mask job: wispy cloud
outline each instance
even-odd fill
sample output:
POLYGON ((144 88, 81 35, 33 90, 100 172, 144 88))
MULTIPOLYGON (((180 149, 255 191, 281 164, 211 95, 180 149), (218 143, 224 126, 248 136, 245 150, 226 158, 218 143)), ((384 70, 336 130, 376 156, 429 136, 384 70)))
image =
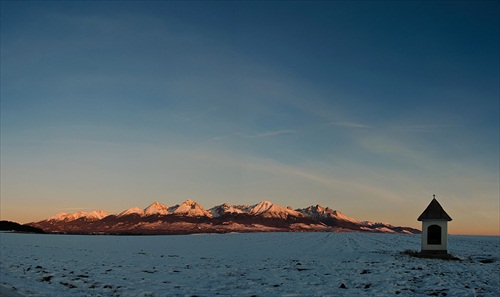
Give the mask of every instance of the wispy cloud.
POLYGON ((369 129, 373 127, 371 126, 355 122, 343 121, 339 121, 341 122, 331 122, 330 124, 335 126, 339 126, 343 127, 352 128, 369 129))
POLYGON ((456 126, 450 125, 396 125, 398 126, 393 126, 391 127, 393 130, 411 132, 430 133, 434 133, 441 132, 448 129, 453 128, 457 127, 456 126))
POLYGON ((388 201, 400 201, 401 197, 389 190, 385 188, 354 180, 350 180, 343 177, 337 177, 314 168, 309 169, 281 163, 271 160, 261 159, 257 159, 250 162, 241 162, 240 165, 248 169, 260 171, 293 179, 298 179, 300 183, 305 183, 312 182, 318 185, 321 185, 337 193, 342 193, 353 192, 361 193, 367 197, 376 197, 388 201))
POLYGON ((292 134, 297 132, 297 130, 293 129, 286 129, 284 130, 280 130, 268 131, 255 134, 251 135, 248 136, 251 138, 259 138, 272 137, 279 136, 285 134, 292 134))
POLYGON ((356 139, 357 144, 363 148, 368 152, 374 153, 380 155, 388 156, 393 160, 397 159, 404 160, 418 166, 422 166, 426 164, 430 164, 430 156, 426 155, 423 151, 416 149, 410 142, 398 138, 385 135, 382 133, 374 133, 370 135, 365 135, 356 139))
POLYGON ((214 136, 210 138, 203 142, 203 144, 220 141, 232 138, 240 139, 245 138, 253 139, 264 138, 270 138, 288 134, 292 134, 297 132, 299 130, 293 129, 285 129, 283 130, 274 130, 256 133, 255 134, 241 133, 233 133, 231 134, 214 136))

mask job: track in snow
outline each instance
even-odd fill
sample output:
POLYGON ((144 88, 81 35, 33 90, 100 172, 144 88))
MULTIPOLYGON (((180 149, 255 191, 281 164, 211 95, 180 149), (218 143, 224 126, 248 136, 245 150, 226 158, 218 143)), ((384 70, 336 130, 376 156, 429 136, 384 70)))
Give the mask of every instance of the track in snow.
POLYGON ((420 245, 420 235, 373 234, 367 233, 264 233, 208 235, 164 236, 87 236, 65 235, 33 235, 1 233, 1 284, 16 290, 26 296, 196 296, 385 296, 389 295, 410 296, 499 296, 499 237, 469 237, 451 236, 450 241, 450 250, 463 259, 461 262, 412 258, 399 253, 407 249, 418 249, 420 245), (485 259, 491 259, 493 263, 480 263, 485 259))

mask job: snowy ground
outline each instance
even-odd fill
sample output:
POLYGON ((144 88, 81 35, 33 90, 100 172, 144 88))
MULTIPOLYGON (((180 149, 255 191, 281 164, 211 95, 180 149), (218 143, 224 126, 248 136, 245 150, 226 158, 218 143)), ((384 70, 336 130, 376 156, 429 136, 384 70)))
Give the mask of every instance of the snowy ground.
POLYGON ((272 296, 500 296, 500 237, 482 237, 450 236, 449 241, 450 252, 464 261, 448 261, 415 258, 399 253, 407 249, 420 249, 420 235, 373 234, 367 233, 263 233, 207 235, 159 236, 95 236, 18 234, 0 233, 0 285, 26 296, 272 296))

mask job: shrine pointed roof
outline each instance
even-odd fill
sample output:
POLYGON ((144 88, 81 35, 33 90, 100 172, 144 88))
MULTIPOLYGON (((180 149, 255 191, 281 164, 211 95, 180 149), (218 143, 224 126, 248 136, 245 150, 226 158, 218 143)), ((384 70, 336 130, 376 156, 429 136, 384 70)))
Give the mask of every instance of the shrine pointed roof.
POLYGON ((445 211, 439 203, 434 197, 433 199, 424 211, 418 218, 417 220, 419 221, 428 220, 444 220, 451 221, 452 219, 445 211))

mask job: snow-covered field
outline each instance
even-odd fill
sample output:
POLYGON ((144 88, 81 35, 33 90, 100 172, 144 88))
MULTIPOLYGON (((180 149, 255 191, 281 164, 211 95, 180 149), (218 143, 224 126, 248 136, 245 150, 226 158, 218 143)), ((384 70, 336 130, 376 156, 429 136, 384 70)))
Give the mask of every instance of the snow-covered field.
POLYGON ((1 250, 0 284, 7 289, 12 289, 25 296, 284 296, 500 296, 500 237, 449 236, 449 251, 464 260, 450 261, 414 258, 400 253, 407 249, 420 250, 420 235, 408 235, 359 233, 262 233, 206 235, 158 236, 102 236, 46 235, 0 233, 1 250))

